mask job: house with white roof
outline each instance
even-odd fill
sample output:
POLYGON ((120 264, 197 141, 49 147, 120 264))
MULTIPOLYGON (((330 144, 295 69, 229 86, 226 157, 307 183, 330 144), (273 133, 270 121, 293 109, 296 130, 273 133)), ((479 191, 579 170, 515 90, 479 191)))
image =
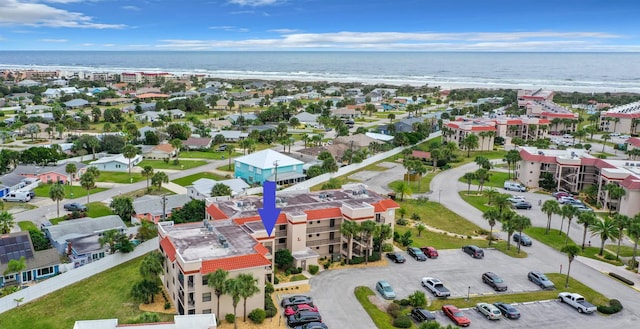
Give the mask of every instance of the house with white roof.
POLYGON ((210 133, 211 137, 215 137, 216 135, 220 135, 224 136, 226 142, 237 142, 248 137, 248 134, 244 132, 237 130, 220 130, 222 131, 212 132, 210 133))
POLYGON ((194 199, 203 200, 206 198, 211 197, 211 193, 213 186, 220 183, 229 186, 231 190, 231 196, 234 197, 244 195, 245 190, 250 187, 245 181, 239 178, 230 179, 218 181, 211 179, 204 178, 200 178, 192 183, 192 185, 187 186, 187 195, 194 199))
POLYGON ((266 181, 274 181, 278 184, 289 184, 304 181, 306 176, 303 172, 303 162, 270 149, 266 149, 261 151, 252 153, 234 160, 234 177, 243 179, 250 184, 260 184, 266 181))
POLYGON ((131 159, 126 158, 123 154, 120 154, 101 158, 97 160, 90 162, 89 165, 97 168, 102 171, 110 171, 125 172, 129 171, 129 164, 133 167, 140 163, 143 159, 142 155, 137 155, 131 159))
POLYGON ((192 199, 189 196, 184 194, 178 194, 174 195, 162 196, 146 195, 138 198, 133 201, 133 206, 135 214, 135 218, 134 222, 139 222, 143 220, 152 221, 155 223, 162 220, 163 216, 167 218, 171 217, 172 212, 181 208, 192 199))
POLYGON ((98 235, 106 231, 114 229, 123 232, 127 229, 126 225, 118 215, 109 215, 96 218, 85 217, 85 218, 63 221, 58 224, 44 227, 44 232, 51 242, 52 246, 61 254, 66 253, 68 246, 67 240, 95 234, 95 241, 99 239, 98 235))

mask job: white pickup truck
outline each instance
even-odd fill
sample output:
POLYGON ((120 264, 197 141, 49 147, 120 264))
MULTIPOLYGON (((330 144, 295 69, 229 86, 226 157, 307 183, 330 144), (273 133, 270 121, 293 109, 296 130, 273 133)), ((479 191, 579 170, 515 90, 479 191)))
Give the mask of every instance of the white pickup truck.
POLYGON ((565 303, 577 309, 581 313, 593 313, 598 310, 594 305, 586 301, 583 296, 576 293, 562 292, 558 296, 560 302, 565 303))
POLYGON ((450 296, 450 292, 439 279, 427 277, 423 277, 421 282, 422 286, 432 292, 434 296, 442 298, 445 298, 450 296))

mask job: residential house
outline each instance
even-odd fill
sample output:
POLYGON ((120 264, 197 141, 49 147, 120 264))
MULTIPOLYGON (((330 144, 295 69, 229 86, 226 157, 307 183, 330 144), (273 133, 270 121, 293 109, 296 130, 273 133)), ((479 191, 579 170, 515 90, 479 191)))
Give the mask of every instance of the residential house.
POLYGON ((80 162, 71 161, 66 163, 54 166, 18 165, 13 172, 14 173, 26 177, 38 179, 42 182, 47 183, 58 183, 66 184, 69 179, 75 180, 77 181, 86 170, 87 165, 80 162), (75 164, 77 171, 69 175, 66 171, 67 164, 75 164))
POLYGON ((352 119, 357 118, 361 116, 361 112, 357 110, 354 108, 338 108, 333 110, 332 111, 332 115, 336 116, 343 119, 352 119))
POLYGON ((30 79, 26 79, 17 83, 16 85, 22 87, 31 87, 40 86, 41 84, 41 83, 30 79))
POLYGON ((89 165, 96 167, 100 170, 103 171, 128 172, 130 168, 132 168, 140 163, 143 159, 142 155, 137 154, 134 158, 128 159, 122 154, 118 154, 112 156, 104 157, 94 161, 90 162, 89 165))
POLYGON ((187 190, 187 195, 194 199, 203 200, 211 196, 212 188, 217 184, 223 184, 228 186, 231 190, 231 197, 235 197, 237 196, 244 195, 246 190, 250 187, 245 181, 239 178, 230 179, 218 181, 211 179, 204 178, 200 178, 192 183, 192 185, 186 186, 187 190))
POLYGON ((174 195, 162 196, 148 195, 137 198, 133 201, 135 223, 144 220, 150 221, 157 223, 163 220, 163 218, 170 219, 172 213, 181 208, 187 203, 192 200, 188 195, 182 194, 178 194, 174 195))
POLYGON ((364 134, 368 137, 372 138, 381 142, 391 142, 394 138, 394 136, 392 136, 384 134, 369 132, 367 132, 364 134))
POLYGON ((143 142, 146 140, 146 136, 145 138, 147 132, 152 132, 157 134, 158 132, 156 128, 148 126, 144 126, 139 129, 138 130, 140 134, 140 135, 137 139, 138 141, 143 142))
MULTIPOLYGON (((156 110, 156 102, 150 102, 148 103, 142 103, 131 105, 126 106, 122 108, 123 113, 124 112, 128 112, 135 111, 138 106, 140 107, 141 112, 145 112, 154 111, 156 110)), ((138 119, 138 117, 136 114, 136 118, 137 120, 142 121, 138 119)), ((148 120, 146 121, 150 121, 152 120, 148 120)), ((123 98, 126 99, 128 98, 123 98)))
POLYGON ((49 88, 44 92, 41 95, 46 98, 51 99, 56 99, 63 95, 75 94, 82 93, 74 87, 64 87, 62 88, 49 88))
POLYGON ((208 127, 214 130, 219 130, 233 126, 229 120, 217 119, 204 119, 206 120, 202 120, 203 124, 208 127))
POLYGON ((8 194, 9 192, 18 190, 24 188, 27 184, 28 179, 23 176, 12 172, 7 174, 0 176, 0 198, 8 194))
MULTIPOLYGON (((134 325, 136 329, 217 329, 217 324, 216 315, 212 314, 191 314, 187 315, 174 315, 174 319, 173 322, 162 322, 138 324, 134 325)), ((130 326, 132 325, 126 324, 118 325, 119 319, 84 320, 80 320, 75 322, 73 329, 116 329, 130 326)))
POLYGON ((259 119, 255 113, 244 113, 242 114, 232 114, 225 116, 225 120, 226 119, 235 124, 237 124, 239 118, 242 117, 246 123, 246 121, 251 121, 259 119))
POLYGON ((191 137, 186 140, 182 142, 182 148, 185 149, 192 150, 203 149, 207 149, 211 147, 212 143, 212 139, 207 137, 191 137))
POLYGON ((274 181, 278 184, 288 184, 303 181, 306 177, 302 172, 303 162, 270 149, 266 149, 261 151, 256 152, 234 159, 234 177, 243 179, 250 184, 260 184, 266 181, 274 181))
POLYGON ((318 121, 319 114, 314 114, 304 111, 292 116, 298 119, 300 123, 307 125, 309 125, 315 127, 319 126, 318 121))
POLYGON ((156 160, 169 159, 175 157, 178 151, 170 144, 166 143, 167 144, 160 144, 152 147, 150 151, 143 153, 143 158, 148 159, 156 160))
POLYGON ((6 99, 13 100, 28 99, 32 99, 34 96, 35 95, 27 92, 23 92, 21 93, 12 93, 5 96, 6 99))
POLYGON ((0 235, 0 273, 4 273, 0 277, 0 287, 29 283, 29 282, 42 280, 56 275, 60 273, 60 258, 55 249, 48 249, 40 251, 35 251, 29 233, 26 231, 18 232, 0 235), (6 273, 9 261, 14 260, 18 260, 23 256, 25 259, 26 268, 16 273, 6 273))
POLYGON ((322 92, 326 95, 332 96, 335 95, 340 95, 340 94, 343 88, 335 86, 331 86, 327 88, 322 92))
POLYGON ((65 107, 69 109, 83 108, 89 105, 89 103, 87 100, 83 99, 74 99, 64 103, 65 107))
POLYGON ((354 151, 361 148, 367 148, 372 143, 379 143, 375 138, 369 137, 364 134, 354 134, 356 135, 342 136, 337 137, 333 140, 333 144, 342 144, 346 145, 354 150, 354 151))
POLYGON ((100 233, 92 233, 86 235, 70 238, 66 240, 66 247, 65 254, 69 259, 69 260, 74 266, 76 268, 104 258, 109 252, 108 246, 100 243, 100 233))
POLYGON ((248 137, 248 134, 244 132, 237 130, 223 130, 219 131, 213 131, 210 133, 211 137, 215 137, 216 135, 220 135, 224 136, 226 142, 237 142, 248 137))
POLYGON ((87 217, 78 219, 62 221, 56 225, 46 226, 43 228, 44 232, 49 239, 53 247, 60 254, 66 254, 68 250, 68 240, 80 237, 84 237, 90 235, 94 235, 96 242, 100 235, 106 231, 115 229, 124 234, 127 228, 126 225, 119 216, 115 215, 102 216, 104 217, 92 218, 87 217))
POLYGON ((124 98, 120 97, 121 98, 108 98, 102 99, 98 101, 99 104, 105 106, 112 106, 124 104, 128 103, 132 100, 128 98, 124 98))

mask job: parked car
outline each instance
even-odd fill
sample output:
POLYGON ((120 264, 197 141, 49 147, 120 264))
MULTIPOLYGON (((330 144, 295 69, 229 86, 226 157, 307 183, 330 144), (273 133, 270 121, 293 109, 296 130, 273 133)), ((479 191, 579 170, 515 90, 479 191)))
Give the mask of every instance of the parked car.
POLYGON ((526 187, 521 184, 517 182, 515 182, 505 181, 503 187, 505 190, 509 190, 521 192, 526 192, 526 187))
POLYGON ((307 311, 303 311, 292 315, 287 318, 287 323, 289 327, 301 326, 302 325, 313 322, 322 322, 321 315, 317 312, 307 311))
POLYGON ((495 306, 493 304, 485 303, 477 303, 476 308, 476 310, 490 320, 499 320, 502 318, 502 314, 500 310, 495 306))
POLYGON ((376 290, 386 299, 395 299, 396 295, 393 289, 390 284, 387 281, 381 280, 377 282, 376 286, 376 290))
POLYGON ((87 207, 79 203, 68 203, 63 206, 64 209, 68 211, 83 211, 81 212, 87 211, 87 207))
POLYGON ((450 296, 450 290, 444 286, 444 285, 439 279, 435 278, 428 277, 424 277, 421 281, 421 285, 428 290, 431 291, 434 296, 442 298, 446 298, 450 296))
POLYGON ((287 316, 295 314, 301 311, 309 311, 318 312, 318 308, 311 304, 297 304, 299 305, 294 305, 286 307, 284 310, 284 314, 287 316))
POLYGON ((570 196, 570 194, 566 192, 562 191, 556 191, 558 192, 553 192, 552 195, 554 197, 557 199, 563 196, 570 196))
POLYGON ((586 301, 584 297, 576 293, 562 292, 558 294, 558 298, 561 303, 565 303, 573 307, 580 313, 586 313, 588 314, 593 313, 598 309, 594 305, 586 301))
POLYGON ((514 204, 513 207, 517 209, 524 209, 528 210, 532 208, 532 204, 530 202, 526 201, 521 201, 514 204))
POLYGON ((499 291, 506 291, 508 288, 506 284, 503 279, 496 274, 492 272, 485 272, 482 276, 482 281, 486 284, 492 287, 494 290, 499 291))
POLYGON ((406 259, 405 259, 401 253, 397 252, 390 252, 386 254, 387 257, 395 263, 404 263, 406 259))
POLYGON ((312 322, 299 326, 297 326, 293 329, 328 329, 327 325, 323 324, 325 323, 317 322, 312 322))
POLYGON ((303 295, 295 295, 285 298, 281 301, 281 306, 284 307, 303 304, 312 304, 313 302, 311 297, 303 295))
POLYGON ((407 249, 407 253, 416 260, 419 261, 426 261, 427 259, 426 255, 418 248, 414 247, 408 247, 407 249))
POLYGON ((528 274, 528 279, 532 282, 539 286, 543 289, 547 290, 551 290, 555 289, 555 287, 554 283, 547 278, 546 275, 538 271, 530 271, 528 274))
POLYGON ((524 234, 516 233, 514 233, 513 236, 513 241, 517 243, 519 243, 524 246, 530 246, 532 245, 532 241, 529 237, 524 234))
POLYGON ((31 200, 31 196, 29 192, 19 191, 12 191, 5 195, 2 199, 3 201, 8 202, 22 202, 20 203, 28 202, 31 200))
POLYGON ((452 320, 455 324, 459 326, 466 327, 470 325, 471 323, 470 319, 466 317, 462 311, 455 306, 453 305, 443 305, 442 308, 443 313, 452 320))
POLYGON ((508 198, 507 197, 507 201, 511 202, 513 204, 517 204, 515 203, 526 201, 524 197, 520 196, 512 196, 508 198))
POLYGON ((495 302, 497 303, 492 304, 497 307, 505 318, 512 319, 519 319, 521 315, 519 311, 514 307, 510 304, 501 302, 495 302))
POLYGON ((470 255, 471 257, 481 259, 484 257, 484 251, 480 248, 474 245, 466 245, 462 247, 462 251, 470 255))
POLYGON ((429 247, 424 247, 420 248, 423 253, 429 258, 433 259, 438 258, 439 255, 437 250, 433 247, 427 246, 429 247))
POLYGON ((417 323, 428 321, 435 321, 435 315, 429 311, 425 309, 417 308, 413 308, 410 314, 414 319, 417 323))
POLYGON ((569 196, 563 196, 558 199, 558 202, 561 204, 569 203, 570 201, 575 200, 573 197, 569 196))
POLYGON ((218 146, 216 150, 217 151, 226 151, 228 147, 228 145, 227 144, 223 144, 219 146, 218 146))

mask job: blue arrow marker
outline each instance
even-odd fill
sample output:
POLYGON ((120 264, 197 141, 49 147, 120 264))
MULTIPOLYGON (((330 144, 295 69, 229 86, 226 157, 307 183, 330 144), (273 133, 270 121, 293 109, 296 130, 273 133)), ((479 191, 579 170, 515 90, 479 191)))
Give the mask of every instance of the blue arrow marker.
POLYGON ((263 225, 269 236, 271 236, 273 229, 281 211, 281 209, 275 207, 276 183, 269 181, 265 181, 263 185, 263 208, 258 209, 259 214, 261 218, 263 225))

